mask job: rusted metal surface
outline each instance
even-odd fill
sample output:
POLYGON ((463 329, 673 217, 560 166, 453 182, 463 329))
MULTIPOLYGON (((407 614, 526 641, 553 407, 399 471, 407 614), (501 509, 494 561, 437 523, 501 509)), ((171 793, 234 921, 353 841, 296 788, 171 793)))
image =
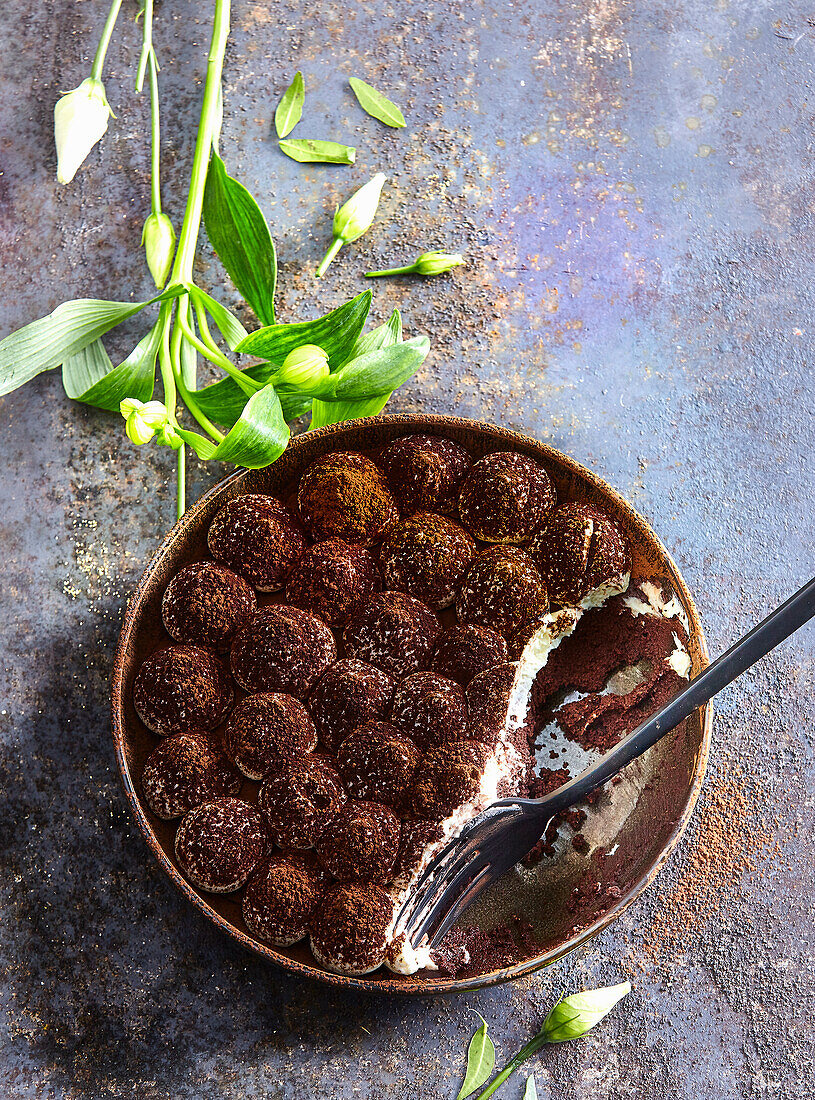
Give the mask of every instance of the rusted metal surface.
MULTIPOLYGON (((485 418, 544 439, 595 468, 651 520, 693 587, 714 652, 812 573, 812 331, 815 240, 811 164, 814 27, 806 4, 557 2, 396 5, 236 1, 221 152, 266 208, 281 255, 280 319, 295 320, 332 307, 361 287, 361 272, 434 246, 466 249, 470 265, 439 281, 384 281, 375 287, 375 316, 401 306, 409 333, 428 331, 434 349, 420 376, 393 399, 393 411, 426 410, 485 418), (276 98, 298 66, 309 89, 303 134, 356 142, 354 169, 299 166, 277 154, 270 127, 276 98), (310 274, 328 241, 334 203, 380 167, 392 177, 375 228, 316 284, 310 274), (344 79, 356 73, 391 91, 408 118, 408 129, 390 132, 360 114, 344 79)), ((631 975, 636 991, 601 1031, 532 1060, 541 1096, 599 1098, 619 1094, 655 1099, 809 1096, 812 1078, 813 832, 813 629, 803 632, 720 699, 709 782, 685 842, 648 895, 582 952, 521 983, 454 999, 411 1002, 344 995, 280 975, 217 934, 165 882, 130 821, 116 775, 107 717, 108 679, 124 598, 173 517, 171 459, 157 450, 129 448, 116 419, 66 402, 53 375, 0 402, 4 480, 0 754, 3 1025, 0 1090, 10 1097, 395 1097, 454 1097, 476 1008, 487 1017, 501 1055, 523 1043, 556 993, 631 975)), ((119 118, 72 188, 56 190, 50 114, 55 94, 83 77, 106 4, 6 0, 0 54, 0 232, 5 283, 0 312, 3 333, 75 295, 143 296, 150 287, 135 246, 147 205, 146 106, 130 93, 139 32, 130 19, 110 56, 109 96, 119 118)), ((167 108, 180 122, 165 128, 168 208, 179 219, 208 26, 205 3, 162 0, 158 36, 167 108)), ((236 303, 205 248, 200 280, 236 303)), ((196 469, 190 491, 197 495, 218 473, 196 469)), ((520 1096, 523 1081, 511 1081, 501 1095, 520 1096)))

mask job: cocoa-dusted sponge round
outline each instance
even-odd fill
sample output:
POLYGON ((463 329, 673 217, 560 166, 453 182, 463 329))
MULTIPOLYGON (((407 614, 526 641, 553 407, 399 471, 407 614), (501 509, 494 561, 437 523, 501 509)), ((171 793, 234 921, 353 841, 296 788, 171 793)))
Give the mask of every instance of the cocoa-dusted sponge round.
POLYGON ((317 729, 321 746, 335 754, 341 741, 358 727, 386 716, 395 687, 393 679, 378 668, 361 660, 343 659, 330 666, 314 689, 309 702, 309 708, 317 729))
POLYGON ((172 735, 162 740, 152 751, 145 762, 142 774, 142 787, 148 806, 159 817, 166 820, 181 816, 196 806, 218 796, 239 794, 242 783, 242 777, 217 745, 201 730, 191 730, 172 735))
POLYGON ((234 632, 252 617, 258 607, 254 591, 244 578, 215 562, 201 561, 185 565, 169 583, 162 600, 162 620, 167 633, 177 642, 211 647, 220 650, 228 648, 234 632))
POLYGON ((547 613, 549 600, 543 578, 528 555, 515 546, 494 546, 478 556, 472 563, 464 579, 456 601, 456 612, 460 620, 491 628, 508 637, 526 620, 547 613))
POLYGON ((317 459, 303 472, 298 491, 298 505, 301 519, 316 540, 334 537, 365 545, 376 543, 398 521, 398 510, 381 472, 371 460, 355 452, 336 452, 317 459))
POLYGON ((172 645, 159 650, 146 659, 136 675, 133 690, 134 707, 145 726, 156 734, 163 736, 193 728, 212 730, 222 722, 232 707, 234 696, 233 687, 225 667, 212 650, 186 645, 172 645))
POLYGON ((327 876, 313 861, 294 855, 275 855, 260 866, 248 883, 242 907, 244 921, 252 934, 276 946, 288 946, 298 942, 307 935, 310 920, 326 884, 327 876))
POLYGON ((278 774, 269 776, 264 782, 258 795, 258 805, 267 822, 272 839, 282 848, 306 849, 311 848, 327 817, 341 806, 347 797, 339 775, 329 757, 320 755, 307 755, 284 766, 278 774))
POLYGON ((386 476, 391 490, 403 514, 408 516, 421 511, 456 515, 460 487, 472 464, 468 452, 452 440, 430 435, 411 435, 394 441, 385 448, 378 461, 386 476))
POLYGON ((222 797, 205 803, 191 810, 184 816, 176 834, 175 851, 179 864, 193 883, 210 892, 223 893, 238 890, 248 879, 266 852, 268 841, 263 819, 257 808, 238 798, 222 797))
POLYGON ((464 691, 459 684, 436 673, 428 672, 418 672, 404 679, 399 686, 394 697, 391 714, 392 721, 404 733, 408 735, 424 750, 447 742, 466 740, 469 735, 468 714, 464 691))
POLYGON ((372 595, 382 591, 382 578, 378 567, 372 556, 364 547, 347 543, 341 539, 331 538, 317 544, 303 554, 289 577, 286 588, 286 601, 290 604, 311 612, 333 627, 342 627, 372 595))
POLYGON ((413 741, 389 723, 378 721, 365 724, 357 729, 342 742, 337 752, 337 767, 350 796, 356 800, 377 802, 399 807, 410 788, 420 754, 413 741))
POLYGON ((380 562, 385 583, 389 589, 405 591, 437 610, 449 606, 454 600, 461 581, 475 554, 475 542, 463 528, 446 517, 429 513, 418 513, 396 525, 383 541, 380 551, 380 562))
POLYGON ((309 713, 302 702, 290 695, 272 692, 262 692, 248 696, 237 704, 229 719, 224 732, 224 746, 227 753, 244 775, 253 780, 261 780, 295 760, 313 751, 317 744, 317 732, 309 713))
POLYGON ((368 801, 349 801, 327 817, 315 840, 315 848, 320 862, 332 876, 341 881, 365 880, 384 884, 389 882, 399 847, 400 831, 399 819, 388 806, 368 801))
POLYGON ((571 502, 558 507, 535 537, 530 547, 530 553, 545 579, 552 604, 567 606, 578 604, 600 587, 619 580, 620 588, 624 587, 625 579, 631 568, 631 551, 627 538, 610 518, 596 508, 586 504, 571 502))
POLYGON ((474 798, 480 790, 481 778, 489 751, 485 745, 473 741, 450 742, 430 750, 421 760, 417 771, 411 798, 411 810, 414 815, 433 821, 440 821, 449 816, 458 807, 474 798))
POLYGON ((464 483, 459 500, 459 511, 462 523, 478 538, 487 542, 520 544, 528 541, 541 526, 556 503, 556 494, 552 481, 544 468, 532 459, 514 452, 497 452, 488 455, 476 462, 464 483))
POLYGON ((378 969, 385 961, 387 932, 393 917, 393 901, 381 887, 368 883, 349 883, 332 886, 325 892, 315 908, 310 925, 310 946, 315 958, 330 970, 343 974, 364 975, 378 969))
POLYGON ((236 681, 246 692, 279 691, 304 700, 319 678, 336 657, 336 645, 330 629, 317 617, 300 609, 281 605, 270 605, 260 610, 251 622, 236 633, 231 649, 231 669, 236 681))
POLYGON ((264 592, 275 591, 283 587, 286 577, 305 547, 305 541, 301 525, 288 509, 274 497, 258 494, 248 494, 229 501, 215 516, 208 533, 208 544, 210 552, 217 561, 243 576, 258 590, 264 592))
POLYGON ((488 745, 492 744, 500 734, 506 721, 511 691, 517 669, 517 665, 511 661, 491 668, 475 677, 468 686, 466 693, 472 738, 488 745))
POLYGON ((434 671, 466 687, 475 676, 489 668, 508 659, 507 643, 501 634, 491 629, 471 623, 461 623, 452 626, 443 631, 436 642, 430 667, 434 671))
POLYGON ((419 870, 426 859, 425 853, 428 847, 436 844, 443 839, 443 831, 438 821, 434 821, 412 817, 403 817, 401 821, 400 845, 393 871, 393 881, 397 883, 401 876, 412 874, 419 870))
POLYGON ((345 651, 348 655, 372 664, 398 679, 428 666, 433 645, 441 629, 438 617, 427 606, 408 594, 397 592, 385 592, 374 597, 346 626, 344 634, 345 651))

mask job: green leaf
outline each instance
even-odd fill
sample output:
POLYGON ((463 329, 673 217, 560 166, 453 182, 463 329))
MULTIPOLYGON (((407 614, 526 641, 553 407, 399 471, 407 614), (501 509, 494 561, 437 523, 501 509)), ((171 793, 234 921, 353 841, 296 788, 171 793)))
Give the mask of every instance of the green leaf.
POLYGON ((406 126, 405 119, 399 107, 369 84, 355 77, 350 77, 349 82, 359 103, 364 111, 376 119, 393 128, 401 128, 406 126))
POLYGON ((180 286, 173 286, 146 302, 129 303, 91 299, 80 299, 67 302, 59 306, 49 315, 34 321, 13 333, 0 342, 0 396, 15 390, 40 373, 55 368, 93 343, 107 332, 151 304, 178 296, 184 289, 180 286))
POLYGON ((284 419, 289 422, 305 414, 310 411, 312 404, 312 398, 300 392, 277 390, 281 405, 284 419))
POLYGON ((380 349, 402 342, 402 322, 401 315, 398 309, 394 309, 388 321, 366 333, 361 334, 354 345, 349 356, 349 360, 380 349))
POLYGON ((538 1100, 538 1096, 534 1076, 528 1076, 523 1096, 523 1100, 538 1100))
POLYGON ((323 163, 349 165, 355 164, 356 148, 332 141, 313 139, 289 139, 279 141, 280 150, 292 159, 301 163, 323 163))
POLYGON ((312 321, 292 324, 277 324, 260 329, 247 336, 236 349, 240 352, 258 356, 280 366, 288 353, 296 348, 308 343, 317 345, 325 351, 332 366, 335 362, 340 362, 354 344, 362 331, 371 303, 371 291, 366 291, 323 317, 312 321))
POLYGON ((456 1100, 463 1100, 471 1094, 488 1080, 495 1066, 496 1054, 494 1045, 487 1033, 487 1022, 481 1017, 482 1025, 474 1034, 469 1044, 466 1075, 456 1100))
POLYGON ((231 429, 224 440, 217 445, 197 433, 179 429, 179 434, 195 450, 199 457, 207 461, 214 460, 231 462, 238 466, 251 469, 260 469, 272 464, 285 450, 291 434, 283 416, 280 401, 273 386, 269 385, 257 392, 247 401, 240 418, 231 429))
POLYGON ((391 392, 371 398, 353 401, 325 401, 317 399, 312 400, 312 411, 311 428, 316 428, 324 426, 378 415, 383 409, 392 395, 391 392))
POLYGON ((394 391, 412 376, 427 356, 430 345, 427 337, 421 336, 404 342, 364 354, 348 362, 331 378, 335 382, 333 395, 336 400, 367 398, 394 391))
POLYGON ((274 301, 277 271, 276 253, 267 223, 256 201, 245 187, 227 174, 223 161, 213 152, 208 171, 204 196, 203 215, 208 237, 234 284, 255 312, 263 325, 274 324, 274 301))
POLYGON ((285 138, 293 129, 300 120, 305 96, 305 90, 303 78, 301 72, 297 71, 290 85, 281 99, 275 113, 275 128, 279 138, 285 138))
POLYGON ((190 284, 188 288, 191 296, 199 302, 210 316, 223 335, 229 348, 234 351, 248 334, 246 330, 238 318, 222 304, 194 284, 190 284))
POLYGON ((128 396, 146 402, 151 399, 154 387, 156 361, 161 341, 162 323, 159 319, 123 362, 114 368, 100 340, 65 360, 62 366, 62 381, 67 396, 92 406, 118 413, 121 400, 128 396))

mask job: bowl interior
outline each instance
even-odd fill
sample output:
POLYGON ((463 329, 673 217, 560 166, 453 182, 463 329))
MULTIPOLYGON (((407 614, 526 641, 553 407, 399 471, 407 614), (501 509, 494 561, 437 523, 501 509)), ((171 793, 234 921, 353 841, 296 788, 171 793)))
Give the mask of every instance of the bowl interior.
POLYGON ((178 888, 215 923, 247 947, 279 965, 332 983, 383 992, 430 993, 465 989, 507 980, 548 964, 607 926, 653 879, 687 823, 702 780, 710 732, 710 707, 701 710, 626 770, 620 783, 593 807, 582 830, 592 848, 603 848, 603 860, 578 853, 568 844, 559 847, 557 857, 528 870, 510 872, 467 913, 466 921, 489 927, 514 913, 531 922, 540 945, 533 956, 507 968, 464 979, 401 977, 384 970, 363 978, 340 976, 322 969, 304 943, 287 949, 272 948, 251 937, 241 919, 240 896, 199 893, 180 873, 172 850, 176 824, 155 818, 142 799, 139 776, 156 739, 140 722, 132 706, 132 682, 141 662, 155 649, 169 642, 161 626, 160 602, 167 583, 184 563, 207 557, 206 534, 212 518, 227 500, 247 492, 264 492, 285 497, 300 474, 317 456, 336 449, 372 452, 400 436, 424 431, 457 440, 476 458, 495 450, 515 450, 542 461, 556 484, 560 500, 578 499, 596 504, 612 515, 628 534, 634 551, 633 575, 663 578, 677 594, 689 619, 692 676, 706 667, 707 652, 696 609, 676 566, 649 527, 623 499, 596 476, 565 455, 524 436, 482 423, 446 417, 397 415, 333 426, 296 437, 278 463, 262 471, 239 471, 214 487, 176 525, 154 555, 129 603, 116 657, 112 698, 113 731, 124 786, 140 828, 160 864, 178 888))

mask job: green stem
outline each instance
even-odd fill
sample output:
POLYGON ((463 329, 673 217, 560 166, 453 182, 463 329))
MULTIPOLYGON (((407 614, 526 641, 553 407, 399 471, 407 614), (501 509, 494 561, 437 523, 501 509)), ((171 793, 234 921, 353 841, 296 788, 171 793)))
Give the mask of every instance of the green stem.
POLYGON ((263 388, 264 383, 259 383, 247 377, 229 361, 217 347, 210 348, 198 337, 181 314, 178 318, 178 323, 186 340, 211 362, 220 367, 232 378, 247 397, 253 396, 255 392, 263 388))
POLYGON ((155 63, 155 56, 152 44, 153 4, 153 0, 144 0, 142 11, 144 21, 143 30, 143 43, 138 66, 135 88, 137 93, 141 93, 148 62, 152 58, 155 63))
POLYGON ((189 193, 176 256, 171 277, 171 282, 192 282, 193 263, 202 214, 203 196, 210 156, 219 116, 219 107, 224 55, 229 32, 230 10, 230 0, 215 0, 215 9, 202 108, 195 148, 189 193))
POLYGON ((416 264, 401 267, 366 273, 366 277, 370 278, 406 274, 414 273, 416 269, 416 264))
POLYGON ((527 1043, 507 1064, 504 1068, 482 1092, 474 1100, 486 1100, 527 1060, 548 1042, 540 1033, 527 1043))
POLYGON ((100 81, 106 54, 115 26, 121 6, 122 0, 113 0, 112 4, 103 29, 102 34, 93 62, 90 77, 100 81))
POLYGON ((185 446, 183 445, 177 449, 177 519, 180 519, 184 514, 186 506, 186 461, 185 446))
POLYGON ((316 270, 315 277, 320 278, 324 273, 329 265, 337 255, 344 243, 342 239, 337 237, 333 240, 331 245, 316 270))
POLYGON ((198 423, 216 443, 222 442, 225 437, 211 421, 206 416, 200 408, 197 403, 192 392, 188 390, 182 378, 177 376, 178 391, 182 399, 192 415, 198 423))
POLYGON ((149 59, 151 108, 151 212, 157 215, 162 213, 160 185, 160 118, 158 80, 157 76, 158 68, 154 53, 151 48, 149 59))

